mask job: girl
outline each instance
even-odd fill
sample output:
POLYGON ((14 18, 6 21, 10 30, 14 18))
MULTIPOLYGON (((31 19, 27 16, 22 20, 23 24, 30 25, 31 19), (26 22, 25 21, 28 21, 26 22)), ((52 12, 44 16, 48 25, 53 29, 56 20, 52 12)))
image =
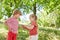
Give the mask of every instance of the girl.
POLYGON ((38 26, 36 20, 37 22, 37 16, 33 14, 31 14, 29 18, 31 22, 31 24, 27 26, 25 25, 23 25, 23 27, 29 30, 30 40, 38 40, 38 26))

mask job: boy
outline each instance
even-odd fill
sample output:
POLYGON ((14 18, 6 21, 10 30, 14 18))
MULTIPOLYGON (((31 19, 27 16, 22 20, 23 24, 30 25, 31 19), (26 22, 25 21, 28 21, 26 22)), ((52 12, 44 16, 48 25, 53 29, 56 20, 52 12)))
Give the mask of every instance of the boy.
POLYGON ((27 26, 26 25, 22 25, 24 29, 25 28, 29 30, 30 40, 38 40, 38 26, 36 20, 37 22, 37 16, 33 14, 31 14, 30 17, 31 24, 27 26))
POLYGON ((18 10, 14 10, 13 15, 14 16, 10 18, 6 21, 5 22, 5 23, 8 27, 9 33, 8 31, 8 36, 7 40, 16 40, 17 33, 18 29, 18 20, 16 20, 20 17, 18 16, 21 16, 21 12, 18 10))

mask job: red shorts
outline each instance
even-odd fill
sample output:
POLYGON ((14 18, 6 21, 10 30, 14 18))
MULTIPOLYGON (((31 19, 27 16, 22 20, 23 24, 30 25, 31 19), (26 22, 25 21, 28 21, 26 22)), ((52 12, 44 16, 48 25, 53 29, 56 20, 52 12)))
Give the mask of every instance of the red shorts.
POLYGON ((17 36, 17 34, 10 32, 8 32, 8 36, 7 40, 16 40, 17 36))

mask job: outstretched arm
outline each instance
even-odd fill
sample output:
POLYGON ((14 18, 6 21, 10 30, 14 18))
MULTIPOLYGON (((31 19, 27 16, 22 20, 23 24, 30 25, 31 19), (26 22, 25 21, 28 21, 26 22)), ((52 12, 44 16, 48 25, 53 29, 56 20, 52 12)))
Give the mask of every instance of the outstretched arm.
POLYGON ((33 29, 34 25, 22 25, 22 27, 29 30, 33 29))

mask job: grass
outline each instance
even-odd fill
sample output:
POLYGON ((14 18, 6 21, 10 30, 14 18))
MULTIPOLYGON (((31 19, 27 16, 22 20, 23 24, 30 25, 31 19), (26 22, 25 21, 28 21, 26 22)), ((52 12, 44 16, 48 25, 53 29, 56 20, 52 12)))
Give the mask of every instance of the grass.
MULTIPOLYGON (((39 40, 60 40, 60 34, 60 30, 55 30, 54 28, 50 28, 40 27, 39 32, 39 40), (59 35, 57 35, 58 33, 59 35), (51 31, 51 32, 50 33, 50 31, 51 31)), ((18 31, 20 31, 18 33, 17 40, 23 40, 28 39, 29 36, 28 31, 25 30, 21 28, 20 27, 18 31)), ((8 32, 5 25, 0 23, 0 40, 6 40, 7 32, 8 32)))

